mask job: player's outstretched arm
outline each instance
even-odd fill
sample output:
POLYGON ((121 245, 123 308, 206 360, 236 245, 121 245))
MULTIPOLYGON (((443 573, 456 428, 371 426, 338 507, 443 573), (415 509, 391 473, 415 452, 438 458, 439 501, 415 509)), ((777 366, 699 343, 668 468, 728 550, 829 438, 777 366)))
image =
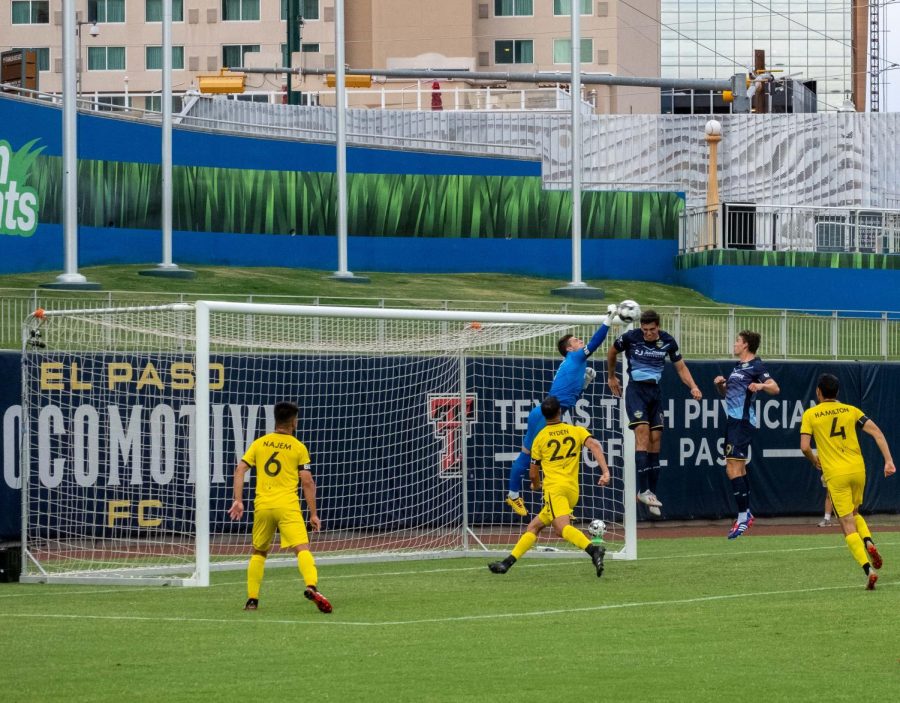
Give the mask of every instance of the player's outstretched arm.
POLYGON ((698 400, 702 399, 702 393, 695 383, 687 366, 683 359, 679 359, 674 365, 675 369, 683 383, 690 389, 690 393, 693 399, 698 400))
POLYGON ((884 475, 887 477, 895 473, 896 469, 885 437, 883 433, 877 425, 871 419, 867 419, 862 429, 874 439, 881 452, 885 462, 884 469, 884 475))
POLYGON ((244 510, 244 506, 242 498, 244 485, 245 474, 250 467, 245 461, 241 460, 237 465, 234 472, 233 481, 233 501, 228 513, 231 520, 239 520, 243 516, 244 510))
POLYGON ((315 532, 321 530, 321 522, 317 514, 316 495, 316 485, 311 472, 306 469, 300 469, 299 475, 301 486, 309 514, 309 522, 315 532))
POLYGON ((754 392, 763 391, 770 395, 776 395, 780 393, 780 387, 774 379, 770 378, 763 383, 752 383, 748 385, 748 390, 754 392))
POLYGON ((603 486, 608 486, 611 480, 611 476, 602 447, 599 442, 593 437, 589 437, 585 442, 585 444, 591 452, 601 471, 601 476, 598 480, 598 485, 603 486))

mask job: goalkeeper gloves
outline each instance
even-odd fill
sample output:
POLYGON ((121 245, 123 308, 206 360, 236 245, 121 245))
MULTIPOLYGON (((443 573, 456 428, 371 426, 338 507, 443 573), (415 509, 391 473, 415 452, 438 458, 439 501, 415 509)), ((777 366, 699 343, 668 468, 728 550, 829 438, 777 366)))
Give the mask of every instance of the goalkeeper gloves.
POLYGON ((595 380, 597 374, 595 370, 590 367, 586 367, 583 381, 583 385, 582 390, 587 389, 590 384, 595 380))
POLYGON ((608 304, 607 314, 602 323, 608 327, 612 327, 615 325, 621 325, 625 323, 618 317, 618 307, 615 303, 608 304))

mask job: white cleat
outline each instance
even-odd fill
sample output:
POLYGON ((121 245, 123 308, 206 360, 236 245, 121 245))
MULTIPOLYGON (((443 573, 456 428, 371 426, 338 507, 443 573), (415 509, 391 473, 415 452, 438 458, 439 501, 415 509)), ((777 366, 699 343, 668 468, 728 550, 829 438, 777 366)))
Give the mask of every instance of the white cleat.
POLYGON ((649 489, 637 495, 637 500, 645 505, 657 508, 661 508, 662 504, 656 496, 649 490, 649 489))

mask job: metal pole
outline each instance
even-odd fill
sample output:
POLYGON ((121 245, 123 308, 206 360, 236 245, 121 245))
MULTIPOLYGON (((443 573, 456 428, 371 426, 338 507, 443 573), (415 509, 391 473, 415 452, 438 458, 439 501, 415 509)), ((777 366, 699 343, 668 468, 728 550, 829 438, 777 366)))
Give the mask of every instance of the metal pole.
POLYGON ((345 78, 346 73, 344 43, 344 0, 335 0, 335 65, 336 155, 337 220, 337 246, 338 270, 330 277, 335 280, 368 283, 368 278, 355 275, 348 270, 347 251, 347 211, 346 136, 346 101, 345 78))
POLYGON ((74 0, 64 0, 63 7, 62 45, 63 49, 62 122, 63 162, 63 248, 64 270, 52 283, 42 284, 42 287, 68 289, 100 289, 99 284, 88 282, 86 278, 78 272, 77 147, 77 82, 76 45, 80 44, 80 36, 76 22, 75 4, 74 0))
POLYGON ((162 0, 162 79, 161 102, 162 122, 161 131, 161 212, 162 262, 153 269, 139 271, 139 275, 176 278, 195 278, 195 271, 180 268, 173 261, 172 230, 173 211, 172 190, 172 172, 173 168, 172 145, 173 118, 172 113, 172 0, 162 0))
POLYGON ((567 286, 552 290, 553 294, 566 295, 585 298, 602 298, 604 294, 602 290, 587 286, 582 279, 581 242, 582 231, 581 208, 581 191, 582 185, 583 151, 581 121, 580 20, 580 0, 570 0, 571 22, 571 76, 570 87, 571 109, 571 150, 570 167, 572 172, 571 179, 572 226, 571 235, 571 281, 567 286))

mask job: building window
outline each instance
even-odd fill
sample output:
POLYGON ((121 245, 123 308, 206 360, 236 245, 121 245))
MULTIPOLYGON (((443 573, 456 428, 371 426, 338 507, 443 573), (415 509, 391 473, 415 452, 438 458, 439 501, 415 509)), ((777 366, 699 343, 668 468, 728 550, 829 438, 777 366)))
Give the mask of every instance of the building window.
POLYGON ((260 45, 225 45, 223 48, 223 67, 244 67, 244 54, 249 53, 260 52, 260 45))
MULTIPOLYGON (((553 11, 555 16, 570 16, 571 12, 572 0, 553 0, 553 11)), ((592 16, 592 4, 593 0, 580 0, 581 6, 580 15, 592 16)))
POLYGON ((12 5, 12 24, 49 24, 49 0, 13 0, 12 5))
POLYGON ((36 53, 37 65, 39 71, 50 71, 50 50, 46 47, 38 48, 31 49, 36 53))
MULTIPOLYGON (((553 62, 556 64, 571 64, 571 39, 555 39, 553 45, 553 62)), ((580 63, 592 63, 593 55, 593 39, 581 39, 580 54, 580 63)))
POLYGON ((125 0, 91 0, 89 6, 88 17, 96 17, 96 23, 125 23, 125 0), (95 7, 94 13, 91 12, 91 7, 95 7))
POLYGON ((260 19, 260 0, 223 0, 222 7, 222 13, 223 21, 251 21, 260 19))
MULTIPOLYGON (((146 70, 162 70, 163 57, 162 50, 162 46, 147 46, 145 52, 146 70)), ((184 46, 172 46, 172 66, 173 70, 184 70, 184 46)))
POLYGON ((494 13, 496 17, 515 16, 533 16, 533 0, 494 0, 494 13))
POLYGON ((125 47, 88 47, 88 70, 125 70, 125 47))
MULTIPOLYGON (((299 4, 299 15, 305 20, 317 20, 320 18, 319 13, 319 0, 298 0, 299 4)), ((286 20, 288 16, 288 4, 289 0, 281 0, 281 19, 286 20)))
MULTIPOLYGON (((145 11, 145 18, 146 22, 162 22, 163 6, 164 0, 146 0, 145 11)), ((183 22, 183 0, 171 0, 172 4, 172 22, 183 22)))
POLYGON ((529 64, 533 63, 533 40, 499 40, 495 42, 495 64, 529 64))
MULTIPOLYGON (((153 95, 145 97, 145 109, 149 111, 161 112, 161 96, 157 95, 153 95)), ((173 95, 172 98, 172 112, 176 114, 182 111, 183 107, 182 97, 173 95)))
MULTIPOLYGON (((302 43, 300 48, 301 53, 319 53, 320 49, 320 45, 317 43, 302 43)), ((288 66, 289 58, 286 42, 281 44, 282 62, 282 66, 288 66)))

